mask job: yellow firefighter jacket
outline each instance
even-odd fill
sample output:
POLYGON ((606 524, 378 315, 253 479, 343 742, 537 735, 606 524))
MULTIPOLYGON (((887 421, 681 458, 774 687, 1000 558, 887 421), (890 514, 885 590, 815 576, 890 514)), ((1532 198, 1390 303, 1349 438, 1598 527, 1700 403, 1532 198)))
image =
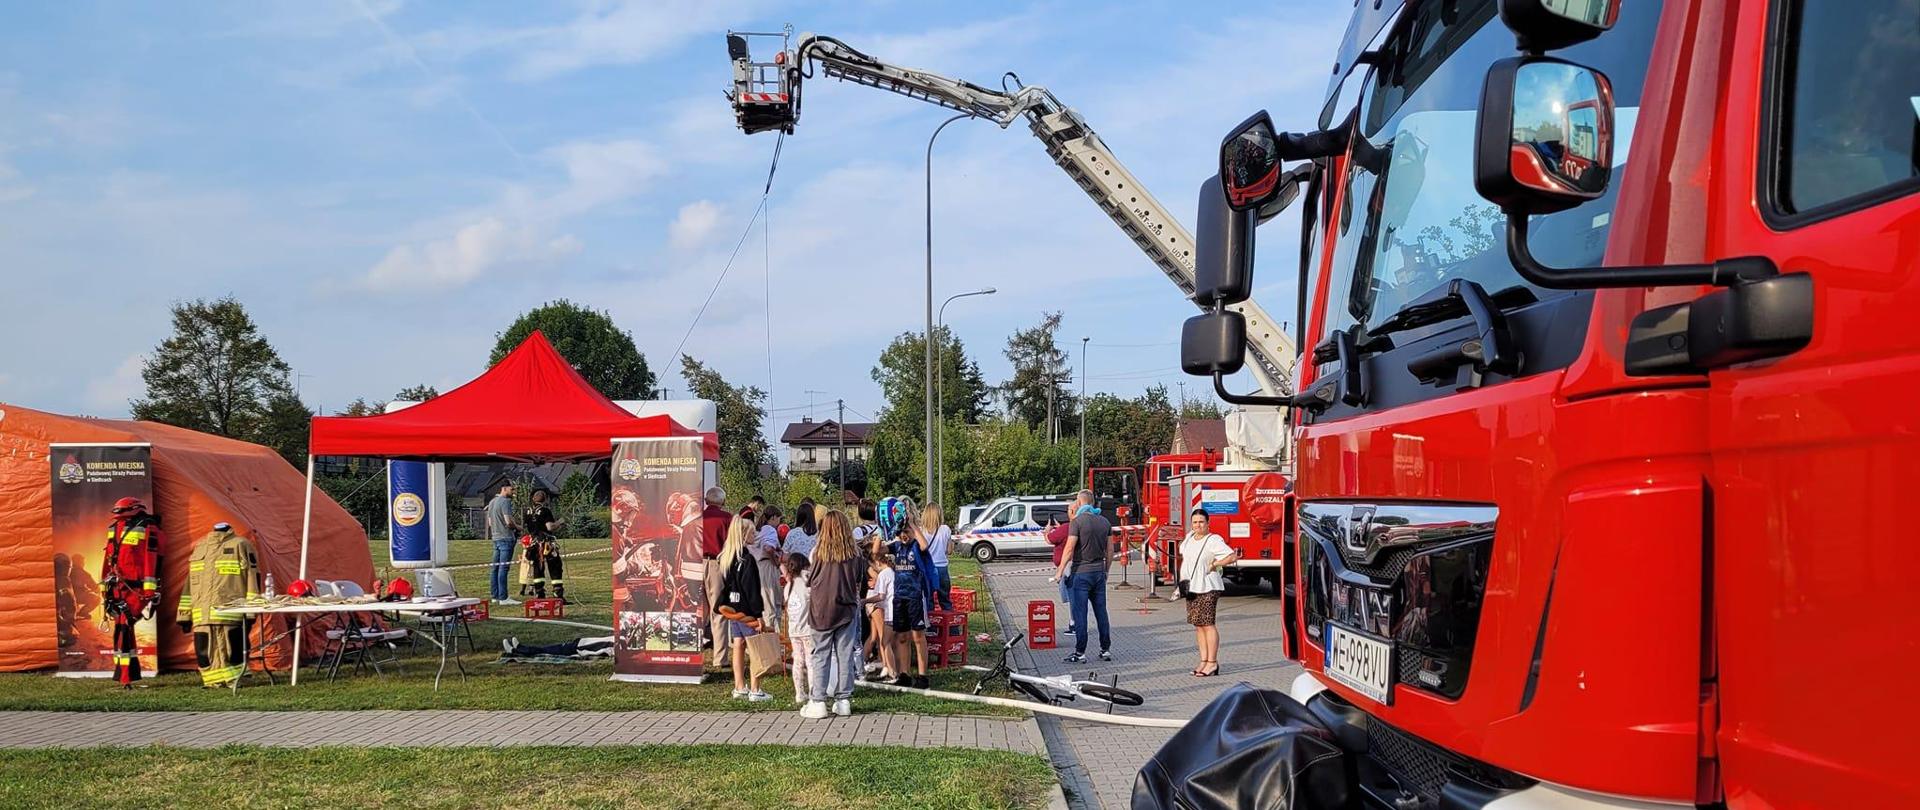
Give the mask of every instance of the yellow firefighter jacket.
POLYGON ((177 616, 180 623, 194 626, 239 624, 243 616, 217 609, 239 601, 258 597, 261 589, 257 557, 251 542, 228 529, 211 531, 195 547, 190 558, 187 584, 181 595, 177 616))

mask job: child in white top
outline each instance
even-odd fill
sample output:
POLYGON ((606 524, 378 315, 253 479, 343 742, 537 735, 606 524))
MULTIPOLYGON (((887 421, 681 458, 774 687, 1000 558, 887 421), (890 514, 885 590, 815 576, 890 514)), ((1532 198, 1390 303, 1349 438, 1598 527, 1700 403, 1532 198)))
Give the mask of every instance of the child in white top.
POLYGON ((785 612, 793 658, 792 671, 796 705, 804 705, 809 694, 811 673, 809 667, 814 635, 810 622, 810 589, 805 574, 809 566, 809 559, 804 553, 792 552, 782 562, 783 579, 786 585, 785 612))
MULTIPOLYGON (((870 646, 877 646, 878 657, 882 665, 881 680, 890 681, 898 677, 894 651, 895 640, 892 625, 893 604, 895 585, 895 574, 889 555, 882 553, 873 558, 871 570, 871 584, 865 602, 872 627, 870 646)), ((875 651, 869 650, 869 659, 875 651)))

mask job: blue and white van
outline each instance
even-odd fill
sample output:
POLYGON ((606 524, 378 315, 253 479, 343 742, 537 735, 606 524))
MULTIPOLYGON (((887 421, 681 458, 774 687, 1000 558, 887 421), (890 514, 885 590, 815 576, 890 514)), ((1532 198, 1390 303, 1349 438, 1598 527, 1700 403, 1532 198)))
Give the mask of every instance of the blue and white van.
POLYGON ((984 563, 1000 557, 1033 556, 1050 557, 1052 550, 1045 537, 1048 527, 1056 523, 1066 523, 1069 518, 1067 510, 1073 495, 1058 495, 999 498, 988 505, 979 518, 968 524, 964 524, 955 539, 955 551, 984 563))

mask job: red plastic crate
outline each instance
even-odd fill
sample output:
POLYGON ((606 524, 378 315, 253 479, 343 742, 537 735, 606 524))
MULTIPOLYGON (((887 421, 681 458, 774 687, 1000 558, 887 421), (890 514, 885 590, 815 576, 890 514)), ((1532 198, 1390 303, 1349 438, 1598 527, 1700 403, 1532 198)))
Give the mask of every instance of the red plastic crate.
POLYGON ((469 623, 488 620, 490 616, 488 601, 483 600, 477 604, 464 607, 460 609, 462 618, 469 623))
POLYGON ((970 617, 963 612, 935 610, 929 614, 927 634, 931 637, 966 637, 969 625, 970 617))
POLYGON ((1036 600, 1030 602, 1028 608, 1028 644, 1030 649, 1052 649, 1056 644, 1055 630, 1055 603, 1051 600, 1036 600))
POLYGON ((528 599, 523 604, 525 618, 551 618, 556 619, 564 617, 564 600, 559 598, 547 598, 543 599, 528 599))
POLYGON ((975 590, 969 589, 954 588, 950 590, 950 595, 955 611, 962 613, 971 613, 977 609, 977 594, 975 590))

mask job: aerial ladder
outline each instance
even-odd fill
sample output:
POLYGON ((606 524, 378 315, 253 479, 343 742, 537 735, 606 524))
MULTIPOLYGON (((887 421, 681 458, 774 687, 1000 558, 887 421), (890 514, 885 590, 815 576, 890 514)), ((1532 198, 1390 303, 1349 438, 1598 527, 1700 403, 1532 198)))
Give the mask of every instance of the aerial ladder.
MULTIPOLYGON (((857 50, 832 37, 806 33, 795 42, 790 25, 782 32, 727 32, 733 79, 728 93, 739 127, 748 134, 769 131, 792 133, 800 113, 804 81, 817 65, 827 76, 900 94, 993 122, 1004 129, 1023 118, 1054 161, 1191 301, 1196 288, 1194 238, 1124 167, 1081 116, 1040 85, 1022 85, 1015 73, 1004 74, 1000 91, 922 70, 890 64, 857 50), (748 39, 780 39, 779 49, 770 61, 754 61, 748 39)), ((1228 306, 1245 316, 1247 365, 1262 396, 1289 397, 1296 349, 1290 336, 1255 302, 1249 301, 1228 306)), ((1280 408, 1244 406, 1228 417, 1227 466, 1273 468, 1285 462, 1287 434, 1280 408)))

